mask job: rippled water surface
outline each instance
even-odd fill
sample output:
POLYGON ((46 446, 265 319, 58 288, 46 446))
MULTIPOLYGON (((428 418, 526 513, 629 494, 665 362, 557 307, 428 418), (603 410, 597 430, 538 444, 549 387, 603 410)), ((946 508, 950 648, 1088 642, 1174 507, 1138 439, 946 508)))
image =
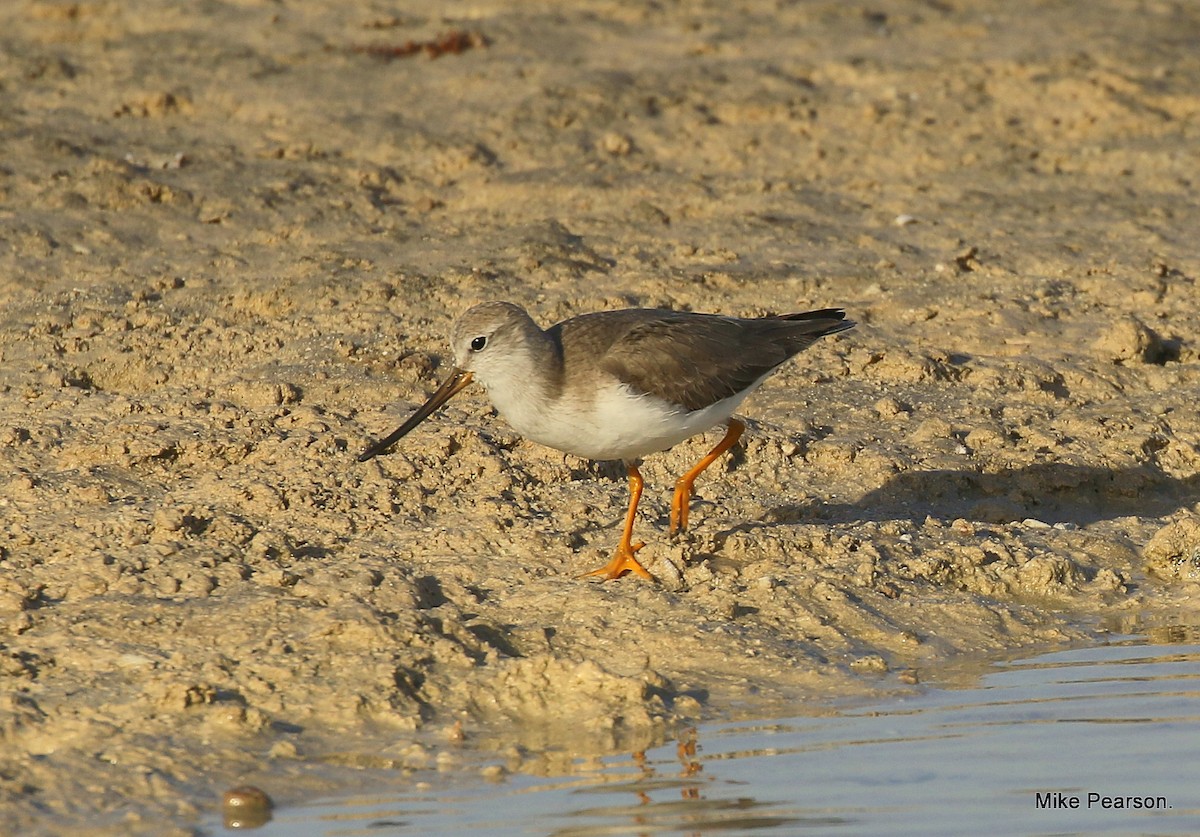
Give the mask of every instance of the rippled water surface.
MULTIPOLYGON (((1150 644, 1145 638, 998 664, 973 689, 940 691, 825 716, 704 725, 686 739, 638 755, 590 760, 562 778, 509 775, 490 781, 472 772, 423 789, 399 788, 393 794, 325 800, 277 812, 274 820, 254 833, 268 835, 486 834, 490 835, 731 834, 768 830, 775 834, 956 834, 978 832, 1029 834, 1098 833, 1200 833, 1200 787, 1193 768, 1200 760, 1200 643, 1150 644)), ((208 833, 229 833, 214 824, 208 833)))

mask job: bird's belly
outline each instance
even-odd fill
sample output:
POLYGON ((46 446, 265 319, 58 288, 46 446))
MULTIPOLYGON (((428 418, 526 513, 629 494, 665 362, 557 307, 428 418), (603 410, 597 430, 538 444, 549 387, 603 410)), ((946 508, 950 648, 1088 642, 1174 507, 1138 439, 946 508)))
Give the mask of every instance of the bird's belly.
POLYGON ((564 398, 536 409, 525 409, 526 403, 509 410, 497 405, 501 414, 517 432, 529 439, 559 450, 587 458, 601 460, 616 459, 633 460, 668 448, 727 421, 746 396, 744 392, 700 410, 691 411, 653 396, 638 394, 622 383, 598 392, 590 402, 572 401, 564 398))

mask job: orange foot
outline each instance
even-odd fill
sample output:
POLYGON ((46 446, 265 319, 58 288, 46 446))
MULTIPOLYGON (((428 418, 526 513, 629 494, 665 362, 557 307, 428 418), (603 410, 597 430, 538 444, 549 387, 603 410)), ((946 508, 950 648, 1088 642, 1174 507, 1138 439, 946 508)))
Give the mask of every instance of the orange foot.
POLYGON ((654 581, 654 577, 636 560, 635 553, 645 546, 644 542, 638 542, 634 544, 622 543, 608 564, 603 567, 584 574, 579 578, 599 577, 606 581, 618 578, 627 572, 632 572, 648 580, 654 581))
POLYGON ((739 420, 731 418, 728 423, 727 430, 721 441, 691 469, 677 481, 671 507, 669 533, 673 538, 687 529, 690 500, 695 480, 720 456, 731 448, 739 440, 745 429, 745 424, 739 420))
POLYGON ((692 483, 683 477, 677 482, 672 501, 670 516, 669 536, 673 539, 687 530, 692 483))

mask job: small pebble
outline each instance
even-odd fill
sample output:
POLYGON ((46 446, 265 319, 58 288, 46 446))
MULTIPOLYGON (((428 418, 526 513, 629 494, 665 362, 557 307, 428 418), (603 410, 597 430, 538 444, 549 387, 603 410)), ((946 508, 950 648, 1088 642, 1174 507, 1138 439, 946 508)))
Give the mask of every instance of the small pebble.
POLYGON ((231 829, 258 828, 270 821, 273 804, 268 795, 257 787, 246 785, 234 788, 225 792, 222 799, 223 820, 226 828, 231 829))
POLYGON ((851 661, 849 666, 856 671, 863 672, 884 672, 888 670, 888 665, 881 655, 875 654, 868 654, 851 661))
POLYGON ((628 136, 614 132, 610 132, 603 137, 600 141, 599 146, 604 152, 614 156, 624 156, 630 154, 633 148, 633 142, 628 136))
POLYGON ((676 591, 681 589, 685 586, 683 576, 678 567, 672 559, 665 555, 659 555, 653 566, 653 571, 665 590, 676 591))
POLYGON ((884 397, 878 401, 873 405, 876 412, 880 417, 889 419, 900 417, 907 417, 911 411, 910 408, 900 402, 896 399, 891 397, 884 397))

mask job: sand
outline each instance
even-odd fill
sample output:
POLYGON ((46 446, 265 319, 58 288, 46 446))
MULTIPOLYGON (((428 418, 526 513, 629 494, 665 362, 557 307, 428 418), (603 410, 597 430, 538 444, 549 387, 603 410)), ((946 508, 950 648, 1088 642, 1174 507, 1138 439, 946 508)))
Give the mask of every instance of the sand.
POLYGON ((251 781, 282 804, 345 786, 333 766, 428 772, 459 737, 520 755, 516 769, 568 770, 571 757, 648 746, 698 719, 812 710, 828 702, 920 688, 963 659, 1071 643, 1154 624, 1193 624, 1200 555, 1199 291, 1200 8, 1173 2, 704 3, 450 3, 222 2, 20 0, 0 9, 0 818, 12 832, 189 833, 229 786, 251 781), (648 305, 746 315, 843 305, 859 328, 825 340, 782 369, 744 405, 745 441, 701 479, 687 538, 666 538, 672 480, 719 438, 713 433, 646 460, 640 555, 662 583, 580 581, 614 549, 627 495, 620 464, 586 462, 521 440, 472 388, 386 456, 360 465, 354 456, 405 418, 448 370, 448 325, 469 305, 512 299, 545 324, 591 310, 648 305))

